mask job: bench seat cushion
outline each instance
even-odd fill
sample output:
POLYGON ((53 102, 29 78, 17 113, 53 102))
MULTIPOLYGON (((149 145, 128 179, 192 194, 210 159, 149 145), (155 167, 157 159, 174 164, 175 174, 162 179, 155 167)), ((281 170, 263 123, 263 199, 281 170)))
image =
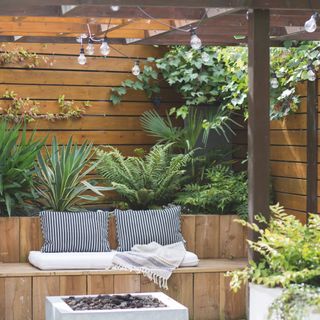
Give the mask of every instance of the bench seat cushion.
MULTIPOLYGON (((42 270, 65 270, 82 269, 91 270, 98 269, 102 270, 110 268, 112 265, 112 259, 116 251, 106 252, 85 252, 51 253, 45 253, 38 251, 31 251, 29 254, 29 262, 34 266, 42 270)), ((179 267, 193 267, 198 265, 199 261, 198 256, 191 252, 187 252, 184 259, 179 267)))

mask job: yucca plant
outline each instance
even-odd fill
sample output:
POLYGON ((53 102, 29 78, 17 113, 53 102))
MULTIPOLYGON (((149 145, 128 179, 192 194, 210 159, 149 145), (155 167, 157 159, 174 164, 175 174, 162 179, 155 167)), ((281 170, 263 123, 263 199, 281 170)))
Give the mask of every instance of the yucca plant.
POLYGON ((48 148, 45 148, 45 155, 38 154, 38 164, 36 167, 37 177, 36 190, 40 197, 43 208, 56 211, 75 211, 81 209, 89 201, 97 201, 99 196, 103 196, 101 191, 106 190, 110 190, 110 188, 93 185, 88 175, 96 168, 99 162, 91 163, 93 152, 92 144, 86 142, 80 146, 73 144, 71 137, 66 145, 59 145, 55 137, 52 142, 52 147, 50 152, 48 148), (89 195, 90 191, 98 196, 89 195))
POLYGON ((18 209, 23 206, 25 208, 29 207, 28 200, 32 200, 35 196, 32 192, 33 186, 33 177, 35 161, 40 150, 44 144, 44 139, 40 140, 35 140, 34 131, 28 139, 26 129, 19 125, 10 125, 6 122, 0 122, 0 215, 7 215, 11 216, 13 210, 18 209))
POLYGON ((185 167, 191 158, 190 154, 185 154, 172 155, 171 150, 172 144, 166 145, 157 145, 152 148, 148 154, 142 157, 125 157, 115 148, 109 147, 109 151, 97 150, 97 153, 101 160, 97 168, 99 173, 105 178, 107 183, 111 183, 116 191, 128 205, 131 209, 146 209, 166 205, 172 201, 177 190, 179 190, 184 179, 185 167))

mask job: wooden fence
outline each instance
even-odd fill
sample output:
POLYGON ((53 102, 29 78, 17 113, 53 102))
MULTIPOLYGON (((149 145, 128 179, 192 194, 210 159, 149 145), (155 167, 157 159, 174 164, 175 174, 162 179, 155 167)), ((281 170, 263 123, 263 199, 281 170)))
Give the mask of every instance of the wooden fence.
MULTIPOLYGON (((88 108, 86 114, 78 120, 58 120, 53 122, 43 119, 39 119, 28 126, 29 130, 38 129, 37 136, 42 137, 48 136, 47 144, 51 144, 51 138, 55 135, 60 143, 66 143, 71 134, 76 142, 81 143, 88 139, 96 145, 114 145, 127 154, 131 154, 134 149, 138 147, 148 148, 154 143, 154 139, 144 133, 141 129, 139 118, 143 112, 155 108, 144 93, 139 91, 129 92, 119 105, 113 105, 110 101, 111 88, 120 85, 123 80, 134 79, 131 70, 135 59, 140 59, 142 66, 148 56, 158 57, 163 55, 164 50, 150 46, 127 46, 115 45, 116 49, 132 59, 124 57, 115 50, 111 50, 110 56, 105 58, 100 55, 94 56, 87 56, 87 65, 78 65, 77 58, 79 50, 79 44, 59 44, 7 43, 3 50, 10 50, 22 47, 38 54, 39 58, 39 65, 33 69, 26 68, 25 63, 17 64, 6 64, 0 67, 0 97, 7 91, 13 91, 23 98, 39 101, 39 114, 58 113, 59 109, 57 100, 60 95, 65 95, 65 100, 73 100, 80 105, 89 99, 92 106, 88 108), (47 58, 44 62, 42 58, 47 58)), ((161 106, 156 109, 163 115, 167 107, 174 105, 177 98, 173 91, 163 88, 161 106)), ((8 101, 1 100, 0 108, 8 107, 8 101)))
MULTIPOLYGON (((307 90, 306 83, 302 83, 298 85, 297 89, 301 97, 301 106, 296 114, 288 116, 283 120, 271 121, 270 126, 270 133, 271 137, 270 152, 272 182, 275 194, 275 200, 279 202, 286 208, 287 212, 294 215, 304 222, 306 221, 306 206, 307 202, 306 198, 307 186, 306 180, 307 160, 307 140, 306 136, 307 122, 307 90)), ((239 160, 246 156, 247 148, 247 132, 245 128, 237 131, 237 135, 234 137, 233 146, 235 148, 234 157, 239 160)), ((320 190, 320 185, 318 180, 318 190, 320 190)), ((320 209, 318 205, 318 213, 320 209)))

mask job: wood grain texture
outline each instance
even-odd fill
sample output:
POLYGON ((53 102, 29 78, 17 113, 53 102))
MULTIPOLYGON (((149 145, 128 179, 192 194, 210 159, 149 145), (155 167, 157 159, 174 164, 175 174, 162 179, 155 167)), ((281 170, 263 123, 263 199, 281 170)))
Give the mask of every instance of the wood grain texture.
POLYGON ((220 254, 219 250, 220 250, 219 240, 220 242, 220 232, 219 230, 220 226, 220 222, 219 215, 201 215, 196 217, 195 242, 196 253, 199 258, 218 258, 220 254))
POLYGON ((55 296, 60 295, 60 282, 58 276, 40 276, 38 277, 33 277, 32 281, 33 293, 32 291, 33 311, 33 320, 43 320, 45 317, 45 296, 55 296))
POLYGON ((87 280, 85 275, 81 276, 60 276, 59 279, 59 283, 60 295, 81 295, 81 294, 85 295, 87 292, 87 280))
POLYGON ((220 320, 220 273, 203 273, 201 274, 194 274, 194 320, 220 320))
POLYGON ((98 275, 88 275, 87 278, 87 293, 90 294, 110 294, 114 293, 114 279, 113 275, 102 275, 104 276, 98 275))
POLYGON ((20 257, 19 261, 24 262, 28 261, 28 256, 30 251, 34 250, 36 251, 40 249, 42 245, 43 240, 42 239, 42 235, 40 225, 40 219, 37 217, 20 217, 20 253, 20 257))
POLYGON ((0 217, 0 233, 1 237, 0 246, 0 262, 19 262, 19 226, 20 220, 16 217, 5 218, 0 217))
MULTIPOLYGON (((150 146, 155 143, 155 139, 142 132, 140 121, 140 117, 144 111, 155 109, 155 107, 143 91, 135 91, 129 90, 119 105, 113 105, 110 100, 111 91, 113 87, 118 87, 126 79, 135 79, 131 72, 133 61, 129 58, 125 58, 113 49, 107 59, 99 55, 87 57, 87 64, 83 66, 78 64, 77 59, 79 47, 73 44, 58 44, 17 43, 13 44, 5 44, 0 50, 8 50, 22 47, 37 52, 39 65, 34 68, 28 69, 25 62, 0 66, 0 97, 6 91, 13 91, 23 98, 28 98, 39 102, 37 114, 59 113, 60 109, 57 102, 58 97, 63 94, 66 100, 75 100, 75 105, 82 107, 83 102, 90 100, 92 106, 86 109, 86 114, 79 120, 62 120, 53 122, 43 119, 38 119, 28 125, 28 130, 39 129, 38 137, 48 136, 47 144, 50 145, 53 136, 57 136, 60 143, 65 144, 71 135, 78 144, 88 140, 96 145, 105 145, 126 146, 125 155, 133 155, 134 149, 140 146, 150 146)), ((128 56, 140 59, 142 67, 148 56, 161 57, 166 50, 145 46, 128 46, 114 45, 122 52, 128 52, 128 56)), ((179 100, 176 95, 167 85, 163 85, 161 106, 156 108, 161 115, 165 115, 166 110, 179 100)), ((0 108, 8 108, 9 100, 0 100, 0 108)), ((139 28, 131 32, 144 32, 139 28)), ((51 27, 55 24, 59 22, 52 22, 51 27)))
POLYGON ((194 215, 182 215, 181 218, 181 228, 182 234, 186 243, 186 247, 188 251, 195 252, 196 244, 196 236, 195 232, 196 216, 194 215))
POLYGON ((225 275, 221 273, 220 276, 220 320, 237 320, 246 318, 246 287, 244 286, 236 293, 232 292, 230 288, 230 278, 225 277, 225 275))
POLYGON ((131 274, 129 275, 114 275, 114 293, 129 293, 140 292, 140 275, 135 274, 131 274))
POLYGON ((11 277, 0 279, 0 320, 32 320, 32 303, 31 294, 32 290, 31 283, 31 277, 11 277))
POLYGON ((240 218, 235 215, 220 215, 220 252, 219 256, 222 258, 239 258, 245 256, 245 251, 243 239, 245 231, 243 227, 238 223, 233 220, 240 218))

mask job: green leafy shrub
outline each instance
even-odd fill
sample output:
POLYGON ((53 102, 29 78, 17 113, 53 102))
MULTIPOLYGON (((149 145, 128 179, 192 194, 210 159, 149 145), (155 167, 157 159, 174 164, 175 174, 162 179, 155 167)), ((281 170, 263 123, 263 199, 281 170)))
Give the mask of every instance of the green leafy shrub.
POLYGON ((178 193, 175 203, 179 204, 184 207, 190 212, 195 213, 217 213, 224 214, 236 213, 244 218, 247 217, 247 201, 248 197, 247 184, 247 178, 245 173, 235 173, 227 165, 217 165, 207 170, 204 176, 205 184, 189 184, 185 186, 182 192, 178 193))
POLYGON ((236 292, 242 284, 248 281, 270 287, 287 287, 291 284, 308 283, 310 284, 319 283, 320 277, 320 216, 315 214, 310 214, 308 225, 303 225, 298 219, 291 215, 286 214, 283 208, 278 204, 271 207, 272 216, 269 223, 261 216, 256 216, 257 221, 262 224, 266 225, 265 229, 260 228, 256 223, 249 223, 242 220, 237 221, 244 226, 246 226, 259 234, 259 238, 256 242, 248 241, 250 247, 255 251, 260 254, 261 258, 258 264, 250 260, 250 266, 243 270, 232 272, 228 274, 232 276, 231 283, 231 288, 236 292))
POLYGON ((27 201, 34 199, 33 188, 33 182, 34 166, 37 155, 44 144, 44 140, 36 140, 33 132, 28 139, 25 127, 22 130, 21 125, 9 126, 7 122, 0 122, 0 215, 11 215, 13 211, 21 207, 28 208, 27 201))
MULTIPOLYGON (((136 90, 144 90, 151 99, 155 95, 161 97, 162 78, 184 98, 184 104, 173 108, 177 116, 186 117, 190 107, 201 105, 209 105, 216 108, 220 107, 225 111, 238 111, 248 117, 248 74, 247 70, 248 52, 246 47, 213 47, 207 46, 198 51, 185 46, 174 46, 161 58, 149 58, 148 60, 156 65, 156 68, 151 65, 145 67, 146 71, 134 81, 126 79, 119 88, 114 88, 111 99, 115 104, 120 102, 121 98, 127 93, 127 88, 132 88, 136 90), (208 54, 208 59, 203 60, 203 54, 208 54)), ((270 113, 270 119, 279 119, 297 111, 300 104, 300 97, 295 87, 300 81, 308 80, 308 64, 311 63, 314 69, 318 72, 320 64, 319 42, 313 41, 285 41, 285 47, 270 48, 271 72, 277 76, 278 88, 271 88, 270 113)), ((208 126, 212 125, 211 121, 207 121, 208 126)))
POLYGON ((92 184, 88 176, 96 167, 98 163, 91 163, 93 152, 92 144, 86 142, 80 146, 72 144, 72 138, 70 138, 66 146, 59 146, 57 141, 54 137, 52 144, 51 152, 47 147, 45 150, 45 155, 38 154, 38 164, 36 168, 37 177, 36 190, 40 198, 42 208, 57 211, 75 211, 81 209, 88 201, 96 201, 98 197, 104 195, 99 191, 110 190, 110 188, 96 186, 92 184), (89 195, 90 191, 98 196, 89 195))
POLYGON ((101 159, 97 168, 99 173, 105 178, 107 183, 110 183, 126 203, 133 209, 144 209, 166 205, 172 201, 177 190, 179 190, 184 178, 185 168, 191 157, 190 154, 185 154, 172 155, 171 150, 172 144, 166 145, 157 145, 153 147, 147 155, 140 157, 124 157, 117 149, 112 147, 107 151, 97 150, 97 154, 101 159))
POLYGON ((269 311, 269 319, 275 319, 295 320, 308 319, 304 318, 309 314, 311 310, 320 313, 320 288, 307 285, 302 284, 298 285, 291 285, 285 289, 281 296, 274 301, 269 311))

